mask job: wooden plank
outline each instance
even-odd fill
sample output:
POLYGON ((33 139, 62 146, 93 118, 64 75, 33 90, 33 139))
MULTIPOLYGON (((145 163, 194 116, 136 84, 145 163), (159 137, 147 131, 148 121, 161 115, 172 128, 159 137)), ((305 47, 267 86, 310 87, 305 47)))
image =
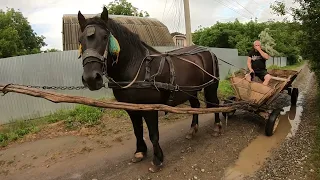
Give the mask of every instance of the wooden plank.
POLYGON ((280 81, 287 81, 287 79, 278 77, 272 76, 272 79, 280 81))
POLYGON ((269 86, 266 86, 261 83, 251 82, 248 81, 243 78, 235 77, 231 77, 231 81, 233 85, 236 92, 238 92, 239 99, 252 102, 258 104, 260 104, 270 97, 275 90, 275 89, 269 86))
POLYGON ((287 80, 287 81, 284 82, 280 85, 282 86, 279 86, 273 95, 266 103, 268 106, 275 98, 283 89, 290 80, 291 76, 292 75, 290 75, 287 80))

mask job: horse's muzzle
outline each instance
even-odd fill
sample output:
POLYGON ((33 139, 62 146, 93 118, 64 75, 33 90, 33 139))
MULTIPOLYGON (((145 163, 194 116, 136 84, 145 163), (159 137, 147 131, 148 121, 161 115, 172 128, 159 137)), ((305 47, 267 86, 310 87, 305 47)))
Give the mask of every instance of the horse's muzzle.
POLYGON ((103 77, 101 73, 97 71, 93 71, 89 73, 83 73, 82 78, 82 83, 87 87, 92 91, 101 89, 103 86, 103 77))

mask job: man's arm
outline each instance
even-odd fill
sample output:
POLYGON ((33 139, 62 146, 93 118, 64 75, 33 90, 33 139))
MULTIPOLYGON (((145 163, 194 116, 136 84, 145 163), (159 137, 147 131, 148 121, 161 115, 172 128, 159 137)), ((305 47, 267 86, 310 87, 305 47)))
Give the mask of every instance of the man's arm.
POLYGON ((269 59, 269 55, 260 49, 258 49, 259 52, 264 59, 267 60, 269 59))
POLYGON ((248 68, 250 72, 253 72, 253 70, 251 66, 251 58, 252 57, 248 56, 247 63, 248 68))

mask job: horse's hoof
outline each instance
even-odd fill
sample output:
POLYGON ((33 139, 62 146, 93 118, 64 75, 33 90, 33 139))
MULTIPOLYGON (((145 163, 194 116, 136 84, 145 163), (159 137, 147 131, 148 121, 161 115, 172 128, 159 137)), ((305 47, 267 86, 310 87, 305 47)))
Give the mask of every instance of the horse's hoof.
POLYGON ((186 136, 186 139, 192 139, 192 138, 198 131, 198 125, 193 126, 195 127, 191 127, 186 136))
POLYGON ((221 135, 222 133, 222 126, 220 124, 216 124, 213 130, 214 131, 213 136, 216 137, 221 135))
POLYGON ((221 132, 214 132, 212 135, 215 137, 217 137, 221 135, 221 132))
POLYGON ((133 163, 135 163, 139 162, 143 160, 145 156, 144 157, 144 153, 140 152, 136 153, 135 152, 134 158, 132 160, 133 163))
POLYGON ((150 172, 155 173, 161 171, 162 167, 162 163, 159 165, 154 165, 153 162, 151 162, 152 166, 148 169, 150 172))
POLYGON ((192 139, 193 135, 191 134, 187 134, 185 138, 189 140, 192 139))

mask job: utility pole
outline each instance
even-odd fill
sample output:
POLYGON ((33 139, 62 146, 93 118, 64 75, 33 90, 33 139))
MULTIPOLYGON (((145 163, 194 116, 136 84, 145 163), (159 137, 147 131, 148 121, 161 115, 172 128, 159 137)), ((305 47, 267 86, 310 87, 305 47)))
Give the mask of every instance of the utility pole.
POLYGON ((190 11, 189 4, 189 0, 183 0, 184 4, 184 10, 185 20, 186 36, 187 46, 188 46, 192 45, 192 41, 191 28, 190 11))

